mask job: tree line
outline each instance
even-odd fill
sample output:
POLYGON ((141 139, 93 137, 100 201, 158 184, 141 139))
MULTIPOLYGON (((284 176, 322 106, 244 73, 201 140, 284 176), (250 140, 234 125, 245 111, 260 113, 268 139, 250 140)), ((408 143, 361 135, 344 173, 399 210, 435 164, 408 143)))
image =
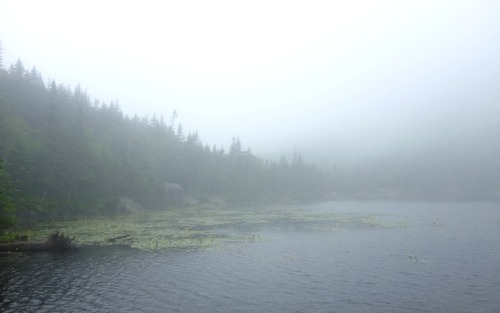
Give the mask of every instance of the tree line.
POLYGON ((0 229, 13 224, 15 219, 67 218, 84 215, 111 214, 116 210, 116 199, 123 194, 149 209, 161 209, 172 205, 165 197, 165 182, 174 183, 181 186, 187 196, 202 201, 218 198, 234 203, 277 200, 287 198, 298 200, 318 199, 330 191, 330 174, 305 162, 298 152, 289 160, 284 157, 277 161, 262 160, 251 153, 250 149, 243 149, 239 138, 234 138, 227 152, 223 147, 205 145, 196 131, 185 134, 175 111, 167 122, 163 117, 130 117, 123 114, 117 102, 103 103, 91 99, 79 85, 74 88, 51 81, 46 83, 36 68, 27 70, 20 60, 6 69, 0 64, 0 229))

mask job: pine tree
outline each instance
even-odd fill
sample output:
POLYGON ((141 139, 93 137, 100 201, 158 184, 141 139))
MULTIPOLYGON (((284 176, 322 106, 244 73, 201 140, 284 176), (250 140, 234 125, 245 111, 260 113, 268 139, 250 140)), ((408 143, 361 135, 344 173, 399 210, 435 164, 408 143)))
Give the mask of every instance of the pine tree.
POLYGON ((232 141, 230 148, 230 154, 233 155, 237 155, 241 153, 242 151, 242 146, 239 137, 234 137, 233 136, 232 141))
POLYGON ((15 212, 15 208, 10 198, 10 179, 9 175, 5 171, 3 167, 3 161, 4 160, 0 159, 0 232, 7 228, 12 226, 16 224, 15 212))

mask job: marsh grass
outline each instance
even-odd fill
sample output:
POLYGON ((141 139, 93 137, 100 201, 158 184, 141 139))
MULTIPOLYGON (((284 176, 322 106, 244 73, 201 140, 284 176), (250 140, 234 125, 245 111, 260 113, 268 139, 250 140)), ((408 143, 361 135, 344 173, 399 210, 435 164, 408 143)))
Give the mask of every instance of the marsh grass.
POLYGON ((220 209, 186 208, 187 209, 169 210, 138 215, 111 217, 86 218, 70 221, 57 221, 38 225, 36 229, 31 232, 30 240, 37 240, 45 238, 54 231, 60 231, 75 237, 75 245, 125 245, 145 251, 162 251, 175 248, 191 248, 195 249, 218 248, 223 248, 232 243, 251 242, 258 242, 266 239, 258 231, 266 228, 293 229, 312 231, 338 232, 345 228, 388 228, 405 226, 399 223, 383 221, 374 216, 358 214, 343 214, 332 212, 322 212, 283 208, 249 210, 237 209, 220 209))

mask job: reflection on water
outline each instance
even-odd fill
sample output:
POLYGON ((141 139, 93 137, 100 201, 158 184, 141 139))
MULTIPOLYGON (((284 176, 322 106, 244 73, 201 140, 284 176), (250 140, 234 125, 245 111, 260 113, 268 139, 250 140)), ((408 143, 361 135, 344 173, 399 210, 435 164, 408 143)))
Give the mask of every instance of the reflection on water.
POLYGON ((301 207, 308 210, 341 212, 352 215, 369 212, 386 221, 403 221, 406 227, 381 227, 338 228, 330 227, 301 227, 300 223, 253 229, 263 240, 234 243, 215 249, 177 249, 160 252, 147 252, 118 247, 84 248, 74 254, 59 256, 44 254, 0 259, 0 311, 5 312, 359 312, 497 312, 500 305, 500 205, 495 203, 430 203, 335 202, 301 207))

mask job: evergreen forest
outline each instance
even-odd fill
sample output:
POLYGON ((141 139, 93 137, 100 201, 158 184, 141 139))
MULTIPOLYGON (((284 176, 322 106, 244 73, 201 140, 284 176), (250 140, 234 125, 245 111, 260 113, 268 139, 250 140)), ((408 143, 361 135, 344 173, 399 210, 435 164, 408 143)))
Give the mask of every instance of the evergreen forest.
POLYGON ((281 201, 307 201, 321 198, 331 190, 331 175, 305 162, 298 152, 288 159, 282 157, 277 161, 263 160, 253 155, 250 149, 243 149, 239 138, 233 138, 229 149, 203 144, 197 131, 185 133, 175 111, 166 121, 163 117, 130 117, 122 113, 118 102, 104 103, 93 101, 80 86, 72 87, 52 81, 46 82, 35 68, 27 70, 19 60, 7 68, 0 64, 0 230, 20 222, 72 218, 82 216, 118 214, 117 200, 124 195, 149 210, 157 210, 186 204, 166 196, 166 186, 181 186, 184 197, 198 203, 214 201, 236 204, 281 201))
MULTIPOLYGON (((239 138, 234 137, 229 147, 210 146, 202 141, 198 131, 185 131, 174 109, 170 116, 128 116, 121 111, 118 101, 106 103, 93 100, 81 86, 72 87, 50 80, 45 80, 36 68, 26 69, 20 60, 7 67, 3 65, 0 45, 0 231, 21 223, 25 225, 44 220, 120 214, 124 212, 120 199, 127 199, 147 210, 158 210, 195 205, 212 206, 302 202, 334 199, 339 200, 381 200, 471 201, 500 199, 500 149, 497 126, 485 127, 486 131, 468 136, 457 135, 453 145, 446 141, 407 153, 401 152, 364 160, 349 167, 336 167, 333 160, 326 162, 329 170, 322 169, 305 161, 299 152, 272 160, 265 160, 254 155, 249 148, 244 148, 239 138)), ((326 141, 321 145, 321 149, 330 149, 326 141)))

